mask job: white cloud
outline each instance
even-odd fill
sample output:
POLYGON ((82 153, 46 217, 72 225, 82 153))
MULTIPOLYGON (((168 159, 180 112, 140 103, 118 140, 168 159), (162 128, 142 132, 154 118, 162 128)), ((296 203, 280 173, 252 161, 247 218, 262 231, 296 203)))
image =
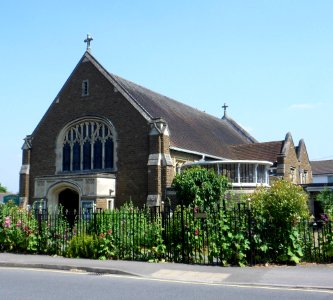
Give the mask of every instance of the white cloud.
POLYGON ((309 103, 303 103, 299 104, 294 104, 290 105, 288 109, 293 110, 298 110, 313 109, 321 105, 323 103, 317 103, 313 104, 309 103))
POLYGON ((291 104, 293 105, 289 106, 289 109, 295 110, 300 109, 311 109, 316 107, 316 105, 310 104, 291 104))

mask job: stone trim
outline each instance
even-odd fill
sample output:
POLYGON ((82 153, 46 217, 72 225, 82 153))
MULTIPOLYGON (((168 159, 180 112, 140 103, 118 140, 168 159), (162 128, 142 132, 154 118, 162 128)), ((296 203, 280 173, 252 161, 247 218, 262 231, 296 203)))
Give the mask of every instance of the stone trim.
POLYGON ((162 155, 161 153, 157 153, 155 154, 150 154, 149 156, 147 165, 150 166, 159 166, 161 165, 162 155))
POLYGON ((29 175, 30 173, 30 165, 28 164, 24 164, 21 166, 20 173, 21 174, 29 175))
POLYGON ((161 195, 157 194, 151 194, 147 196, 147 206, 149 207, 156 206, 160 206, 161 204, 161 195))

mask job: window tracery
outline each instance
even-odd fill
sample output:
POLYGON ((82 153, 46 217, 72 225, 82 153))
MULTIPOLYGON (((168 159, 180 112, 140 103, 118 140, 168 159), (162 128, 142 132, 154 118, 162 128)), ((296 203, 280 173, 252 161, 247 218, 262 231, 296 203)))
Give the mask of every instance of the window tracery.
POLYGON ((71 171, 91 170, 114 169, 114 138, 112 133, 112 129, 110 126, 99 120, 85 120, 74 124, 67 129, 64 135, 62 146, 62 171, 68 172, 71 171))

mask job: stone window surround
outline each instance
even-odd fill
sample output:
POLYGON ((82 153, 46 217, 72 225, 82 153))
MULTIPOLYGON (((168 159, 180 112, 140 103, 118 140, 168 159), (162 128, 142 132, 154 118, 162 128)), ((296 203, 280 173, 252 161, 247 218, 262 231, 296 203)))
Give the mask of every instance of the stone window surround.
MULTIPOLYGON (((66 124, 60 132, 57 138, 56 145, 56 174, 64 173, 62 167, 63 169, 63 147, 66 134, 73 126, 87 122, 95 122, 103 124, 107 126, 110 131, 113 138, 113 168, 107 170, 114 172, 117 170, 117 133, 112 123, 109 119, 103 117, 91 116, 88 116, 76 119, 66 124)), ((81 170, 73 171, 66 171, 66 173, 76 173, 102 171, 100 170, 96 170, 92 169, 82 170, 82 167, 81 170)))
POLYGON ((90 96, 89 95, 89 80, 87 79, 85 80, 83 80, 82 83, 82 94, 81 92, 82 97, 90 96))

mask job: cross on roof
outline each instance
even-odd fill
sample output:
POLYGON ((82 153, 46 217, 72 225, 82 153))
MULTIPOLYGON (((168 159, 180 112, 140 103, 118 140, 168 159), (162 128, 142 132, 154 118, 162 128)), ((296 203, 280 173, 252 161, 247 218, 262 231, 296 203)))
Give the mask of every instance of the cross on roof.
POLYGON ((91 35, 89 34, 87 34, 87 38, 83 41, 88 44, 87 45, 86 51, 90 52, 90 44, 93 39, 91 35))
POLYGON ((222 107, 224 110, 224 116, 226 117, 227 112, 226 111, 228 107, 225 102, 224 105, 222 107))

